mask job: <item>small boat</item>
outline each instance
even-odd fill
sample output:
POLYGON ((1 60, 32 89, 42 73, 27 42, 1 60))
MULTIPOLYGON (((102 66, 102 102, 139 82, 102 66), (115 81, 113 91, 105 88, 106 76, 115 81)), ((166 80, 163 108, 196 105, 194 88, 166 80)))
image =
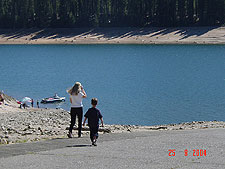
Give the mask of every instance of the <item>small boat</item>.
POLYGON ((43 104, 47 103, 51 103, 60 102, 64 102, 65 101, 65 97, 60 97, 56 94, 52 97, 50 97, 42 99, 41 103, 45 103, 43 104))

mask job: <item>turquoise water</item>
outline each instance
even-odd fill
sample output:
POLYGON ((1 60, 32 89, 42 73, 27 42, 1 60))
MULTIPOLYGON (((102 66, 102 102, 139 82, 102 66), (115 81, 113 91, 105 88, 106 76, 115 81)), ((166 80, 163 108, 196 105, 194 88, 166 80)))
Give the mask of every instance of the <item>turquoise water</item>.
POLYGON ((84 100, 84 112, 90 107, 90 101, 93 96, 99 99, 99 107, 104 117, 105 122, 111 124, 132 124, 147 125, 164 124, 203 120, 225 120, 225 45, 0 45, 0 66, 1 70, 0 79, 0 89, 6 93, 17 98, 18 100, 26 96, 33 98, 35 100, 54 95, 56 93, 61 96, 66 96, 66 102, 62 104, 44 105, 40 105, 43 107, 50 107, 54 108, 59 107, 69 110, 70 105, 66 89, 73 85, 76 81, 80 81, 86 90, 88 98, 84 100))

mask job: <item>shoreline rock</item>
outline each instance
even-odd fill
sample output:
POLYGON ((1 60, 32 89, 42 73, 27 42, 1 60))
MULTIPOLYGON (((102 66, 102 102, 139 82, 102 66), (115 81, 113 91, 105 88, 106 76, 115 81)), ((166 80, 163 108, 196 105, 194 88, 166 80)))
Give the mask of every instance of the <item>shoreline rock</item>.
MULTIPOLYGON (((67 138, 68 128, 70 124, 70 115, 68 111, 57 109, 37 109, 33 110, 28 108, 26 112, 19 112, 1 113, 0 120, 0 144, 10 144, 37 141, 48 139, 61 138, 67 138)), ((182 130, 197 129, 220 128, 225 128, 225 122, 219 121, 201 121, 197 122, 189 122, 177 124, 160 125, 152 126, 127 125, 106 125, 102 128, 100 126, 100 134, 109 133, 137 132, 146 131, 153 131, 182 130)), ((88 127, 84 127, 82 131, 83 136, 89 135, 88 127)), ((76 137, 77 135, 77 131, 74 127, 73 136, 76 137)))

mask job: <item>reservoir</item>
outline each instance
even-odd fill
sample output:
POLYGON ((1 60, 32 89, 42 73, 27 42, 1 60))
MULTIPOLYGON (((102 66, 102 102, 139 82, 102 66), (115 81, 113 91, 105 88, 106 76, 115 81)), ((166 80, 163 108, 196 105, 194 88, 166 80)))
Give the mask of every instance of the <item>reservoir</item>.
POLYGON ((52 96, 56 93, 60 96, 66 96, 66 102, 59 104, 41 104, 40 106, 46 108, 61 108, 70 111, 69 95, 65 92, 69 87, 73 86, 76 81, 80 81, 84 87, 88 96, 83 102, 84 106, 84 113, 91 106, 90 102, 92 97, 97 97, 99 101, 98 107, 103 115, 105 123, 110 124, 154 125, 198 121, 211 121, 213 120, 224 121, 225 117, 225 45, 0 45, 0 90, 2 90, 7 94, 14 97, 19 100, 26 96, 34 99, 35 103, 46 97, 52 96))

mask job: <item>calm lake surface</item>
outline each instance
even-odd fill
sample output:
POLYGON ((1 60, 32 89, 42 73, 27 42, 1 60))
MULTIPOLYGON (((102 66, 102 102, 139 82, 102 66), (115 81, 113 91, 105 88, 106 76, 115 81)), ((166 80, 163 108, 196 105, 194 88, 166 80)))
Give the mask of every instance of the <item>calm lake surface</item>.
POLYGON ((30 97, 37 100, 54 95, 56 92, 60 96, 66 96, 66 102, 62 104, 45 105, 41 104, 41 107, 49 107, 53 108, 60 107, 67 110, 70 110, 69 97, 65 90, 73 85, 76 81, 80 81, 83 85, 89 97, 83 101, 85 111, 91 106, 90 101, 92 97, 96 97, 100 100, 98 107, 103 114, 105 123, 112 124, 126 124, 149 125, 177 123, 190 121, 215 120, 225 121, 225 45, 0 45, 0 89, 19 100, 26 96, 30 97))

